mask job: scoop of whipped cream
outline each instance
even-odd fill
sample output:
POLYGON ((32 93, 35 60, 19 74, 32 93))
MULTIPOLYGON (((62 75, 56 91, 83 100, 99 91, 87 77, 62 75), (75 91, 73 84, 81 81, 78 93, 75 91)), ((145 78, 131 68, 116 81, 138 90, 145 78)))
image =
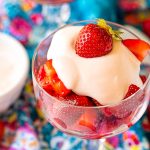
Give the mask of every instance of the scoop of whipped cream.
POLYGON ((104 56, 92 58, 84 58, 77 55, 74 48, 75 42, 80 30, 81 30, 82 26, 70 26, 60 30, 55 33, 53 38, 47 55, 47 59, 53 59, 53 65, 59 77, 67 88, 72 90, 74 92, 79 95, 88 96, 95 99, 103 105, 116 104, 120 102, 124 97, 127 92, 129 85, 134 84, 141 88, 142 82, 139 76, 140 66, 140 61, 123 45, 121 41, 113 40, 113 47, 112 51, 108 54, 104 56))

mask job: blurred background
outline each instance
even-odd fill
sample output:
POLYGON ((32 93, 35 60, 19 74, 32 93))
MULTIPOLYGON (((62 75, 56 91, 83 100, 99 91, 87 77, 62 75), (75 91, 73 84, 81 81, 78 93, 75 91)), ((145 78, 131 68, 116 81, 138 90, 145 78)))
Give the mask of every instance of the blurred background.
MULTIPOLYGON (((60 26, 76 21, 83 20, 88 20, 98 18, 102 18, 125 25, 136 34, 142 38, 150 42, 150 0, 0 0, 0 32, 4 33, 13 37, 20 43, 22 44, 25 49, 24 50, 27 54, 29 62, 29 72, 26 77, 26 81, 23 85, 23 87, 14 102, 9 104, 7 109, 0 111, 0 150, 38 150, 42 149, 59 150, 92 150, 96 149, 97 141, 93 142, 87 140, 83 140, 66 135, 54 128, 44 120, 41 112, 40 112, 38 104, 35 104, 35 100, 33 91, 31 75, 31 62, 34 51, 41 40, 60 26)), ((111 150, 149 150, 150 140, 150 106, 149 106, 146 113, 141 120, 128 131, 118 136, 108 139, 105 143, 106 149, 111 150)), ((0 105, 3 105, 7 100, 4 101, 0 94, 0 105)), ((149 63, 145 69, 150 69, 149 63)), ((0 84, 2 83, 2 79, 0 75, 0 84)), ((1 46, 0 44, 0 56, 1 54, 1 46)), ((8 47, 9 45, 9 39, 8 41, 8 47)))

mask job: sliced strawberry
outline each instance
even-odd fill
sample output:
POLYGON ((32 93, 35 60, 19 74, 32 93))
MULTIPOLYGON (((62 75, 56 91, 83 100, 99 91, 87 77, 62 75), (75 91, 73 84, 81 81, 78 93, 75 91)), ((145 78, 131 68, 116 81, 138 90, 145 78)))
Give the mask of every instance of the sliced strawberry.
POLYGON ((70 125, 73 125, 80 117, 83 113, 84 110, 81 108, 77 108, 73 106, 69 106, 58 101, 59 102, 55 102, 53 105, 52 112, 50 112, 54 114, 52 115, 56 122, 60 124, 61 126, 65 124, 66 127, 70 125))
POLYGON ((47 76, 51 78, 55 77, 56 75, 57 77, 57 74, 53 66, 52 65, 52 60, 48 60, 44 65, 45 73, 46 71, 46 76, 47 76))
MULTIPOLYGON (((126 122, 126 120, 122 120, 117 118, 114 116, 109 116, 111 117, 107 117, 106 116, 105 121, 102 127, 100 128, 104 129, 102 128, 107 128, 104 130, 107 130, 103 133, 107 133, 108 131, 108 133, 112 131, 117 129, 117 128, 123 124, 127 123, 126 122)), ((128 124, 128 121, 127 122, 128 124)))
MULTIPOLYGON (((94 104, 88 97, 76 95, 76 94, 72 92, 68 95, 64 97, 59 97, 59 100, 64 102, 64 104, 61 102, 54 103, 53 108, 53 112, 55 121, 60 125, 63 127, 67 128, 68 125, 73 125, 79 118, 83 113, 84 109, 80 108, 77 108, 73 106, 72 107, 65 104, 65 103, 78 106, 93 106, 94 104)), ((83 123, 82 121, 84 120, 80 121, 83 123)))
POLYGON ((57 122, 57 124, 60 124, 58 125, 65 129, 67 129, 67 127, 66 123, 62 120, 58 118, 54 118, 55 122, 57 122))
POLYGON ((41 66, 38 73, 37 78, 39 82, 39 83, 43 88, 45 90, 50 94, 54 95, 65 96, 69 93, 70 93, 70 90, 66 88, 62 81, 58 78, 57 74, 53 66, 52 65, 52 60, 48 60, 44 65, 45 66, 41 66))
POLYGON ((3 121, 0 121, 0 141, 1 141, 4 135, 5 125, 3 121))
MULTIPOLYGON (((108 107, 104 108, 106 107, 100 109, 103 114, 108 117, 111 116, 112 116, 111 110, 108 108, 110 107, 106 108, 108 107)), ((97 106, 104 106, 100 104, 97 100, 93 99, 92 100, 95 104, 97 106)))
POLYGON ((77 38, 75 45, 75 49, 77 54, 82 57, 88 58, 97 57, 105 55, 111 51, 112 50, 112 46, 113 40, 112 42, 112 37, 106 30, 106 29, 101 28, 99 25, 95 24, 89 24, 85 26, 81 29, 81 30, 78 37, 77 38))
POLYGON ((72 90, 67 89, 61 80, 57 77, 52 79, 52 84, 51 84, 55 92, 60 96, 64 96, 68 95, 71 91, 72 90))
MULTIPOLYGON (((108 109, 111 117, 112 115, 116 117, 117 118, 121 118, 119 119, 126 118, 131 114, 133 109, 131 108, 134 108, 135 104, 134 106, 134 103, 130 104, 126 103, 123 103, 123 104, 110 108, 107 109, 108 112, 108 109)), ((107 116, 109 116, 108 113, 107 116)))
MULTIPOLYGON (((102 108, 102 113, 103 111, 104 115, 108 117, 108 116, 112 116, 112 115, 116 117, 117 118, 127 118, 134 110, 135 108, 136 110, 136 106, 140 103, 141 99, 142 93, 138 93, 136 96, 116 106, 112 107, 107 107, 103 109, 102 108)), ((140 88, 133 84, 131 84, 128 89, 128 91, 126 95, 125 94, 125 98, 127 98, 132 95, 140 89, 140 88)))
POLYGON ((91 122, 90 121, 90 120, 83 118, 85 119, 81 119, 79 123, 79 125, 86 127, 92 130, 92 131, 96 131, 96 129, 95 125, 91 122))
MULTIPOLYGON (((131 97, 127 100, 126 100, 120 104, 114 107, 109 108, 112 114, 117 118, 126 119, 128 120, 128 116, 129 117, 135 112, 138 107, 143 102, 144 94, 142 90, 138 91, 133 97, 131 97)), ((128 96, 132 93, 133 93, 133 88, 130 88, 132 89, 128 89, 132 91, 127 93, 131 93, 128 96)), ((135 90, 134 88, 134 91, 138 90, 137 86, 135 90)))
POLYGON ((127 40, 123 40, 122 43, 134 54, 137 58, 138 59, 141 61, 144 59, 147 54, 148 50, 150 50, 150 45, 144 41, 143 40, 135 39, 125 39, 127 40))
POLYGON ((143 31, 150 37, 150 18, 149 18, 145 20, 144 21, 142 24, 143 31))
POLYGON ((141 81, 142 79, 143 84, 146 82, 147 78, 145 75, 140 75, 141 81))
POLYGON ((41 66, 38 72, 37 79, 39 81, 43 80, 46 75, 46 73, 44 67, 45 66, 41 66))
POLYGON ((128 91, 126 95, 125 94, 125 98, 127 98, 132 95, 140 89, 140 88, 133 84, 131 84, 128 89, 128 91))
POLYGON ((92 99, 92 100, 96 106, 102 106, 96 99, 92 99))
POLYGON ((54 92, 52 85, 51 87, 51 83, 50 79, 46 76, 44 79, 39 82, 39 83, 43 89, 47 92, 52 95, 54 95, 55 91, 54 92))
POLYGON ((64 100, 63 101, 68 103, 69 104, 75 105, 78 106, 95 106, 95 104, 90 100, 91 99, 85 96, 81 96, 76 94, 72 92, 72 93, 62 98, 60 98, 60 100, 64 100))
POLYGON ((112 108, 107 107, 106 108, 102 108, 101 110, 107 118, 108 117, 109 117, 113 115, 111 109, 112 108))
POLYGON ((91 130, 92 131, 96 131, 97 129, 97 124, 96 124, 98 117, 98 112, 96 110, 92 109, 85 111, 85 113, 83 113, 79 120, 79 125, 87 128, 91 130))

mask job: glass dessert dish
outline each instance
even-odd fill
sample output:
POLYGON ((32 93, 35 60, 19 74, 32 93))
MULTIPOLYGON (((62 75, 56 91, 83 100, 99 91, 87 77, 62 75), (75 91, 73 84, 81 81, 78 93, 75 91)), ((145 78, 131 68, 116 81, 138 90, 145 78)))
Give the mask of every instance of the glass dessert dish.
POLYGON ((48 31, 51 33, 52 32, 57 28, 63 25, 69 20, 70 16, 70 8, 69 3, 73 1, 71 0, 30 0, 32 1, 38 3, 36 4, 41 4, 42 8, 42 12, 41 12, 44 17, 45 22, 49 29, 48 31))
POLYGON ((32 0, 38 3, 45 4, 52 4, 53 5, 60 4, 68 2, 71 2, 73 0, 32 0))
MULTIPOLYGON (((70 25, 66 25, 53 33, 43 40, 35 51, 32 63, 32 67, 33 81, 34 89, 37 103, 38 103, 44 115, 48 122, 59 129, 63 132, 71 135, 86 139, 99 139, 114 136, 127 130, 139 120, 144 113, 146 109, 149 102, 150 94, 150 79, 149 72, 144 72, 147 77, 146 81, 140 89, 134 94, 127 98, 122 100, 119 104, 115 105, 94 106, 92 107, 76 106, 62 102, 58 98, 51 95, 44 90, 40 85, 37 80, 37 73, 41 65, 43 65, 47 60, 47 53, 54 35, 57 31, 70 25)), ((121 36, 123 40, 126 38, 125 33, 132 39, 137 39, 139 38, 124 27, 118 24, 110 22, 107 22, 107 24, 116 30, 120 30, 124 32, 121 36)), ((76 26, 85 25, 91 23, 96 23, 96 19, 91 21, 83 21, 71 24, 72 26, 76 26)), ((140 69, 140 76, 143 72, 144 61, 142 61, 140 69)))

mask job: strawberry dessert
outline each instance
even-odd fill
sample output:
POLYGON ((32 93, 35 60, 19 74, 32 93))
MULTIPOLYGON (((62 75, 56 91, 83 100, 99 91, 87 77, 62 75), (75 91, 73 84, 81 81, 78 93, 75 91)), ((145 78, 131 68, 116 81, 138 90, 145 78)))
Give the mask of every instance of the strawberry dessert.
MULTIPOLYGON (((56 98, 58 100, 52 103, 51 107, 47 107, 49 102, 48 98, 39 98, 41 101, 40 105, 44 105, 45 109, 49 111, 48 120, 57 127, 66 132, 66 129, 72 131, 88 133, 93 136, 86 136, 86 138, 99 138, 118 128, 123 124, 127 124, 128 128, 132 124, 128 121, 132 119, 135 114, 136 108, 141 105, 145 94, 142 91, 143 86, 146 81, 146 76, 142 75, 140 77, 140 66, 142 62, 147 55, 150 49, 150 45, 144 41, 139 39, 121 39, 122 32, 118 30, 114 30, 102 19, 98 19, 96 23, 90 23, 84 26, 67 26, 54 33, 51 43, 47 51, 47 59, 45 63, 40 66, 36 74, 36 79, 39 84, 52 98, 56 98)), ((84 136, 80 136, 85 138, 84 136)))

